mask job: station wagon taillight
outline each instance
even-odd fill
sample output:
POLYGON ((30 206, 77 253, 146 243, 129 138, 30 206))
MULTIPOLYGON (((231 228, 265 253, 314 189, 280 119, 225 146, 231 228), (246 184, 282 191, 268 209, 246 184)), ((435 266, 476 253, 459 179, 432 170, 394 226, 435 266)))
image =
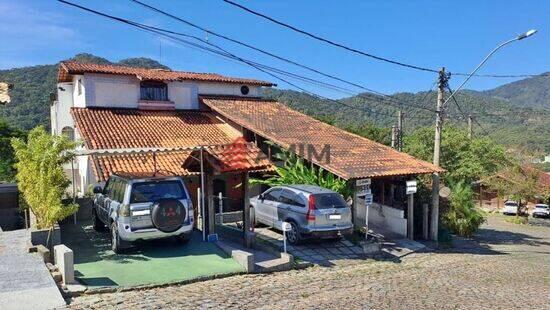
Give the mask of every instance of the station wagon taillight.
POLYGON ((314 221, 315 219, 315 197, 312 195, 310 195, 308 201, 308 210, 306 214, 306 220, 310 221, 314 221))

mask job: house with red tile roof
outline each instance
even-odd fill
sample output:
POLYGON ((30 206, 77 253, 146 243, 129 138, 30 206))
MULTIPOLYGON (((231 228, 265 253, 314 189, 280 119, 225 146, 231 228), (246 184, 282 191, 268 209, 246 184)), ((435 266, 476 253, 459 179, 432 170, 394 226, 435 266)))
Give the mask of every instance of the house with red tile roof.
MULTIPOLYGON (((402 236, 407 235, 407 209, 405 205, 405 181, 420 175, 443 171, 438 167, 386 146, 326 124, 272 100, 262 99, 262 88, 276 86, 272 83, 253 79, 230 77, 212 73, 200 73, 81 63, 66 61, 59 65, 57 92, 57 100, 51 105, 51 126, 53 134, 63 134, 75 140, 82 141, 81 154, 67 172, 75 177, 77 192, 82 195, 91 185, 104 182, 112 173, 142 175, 164 174, 184 176, 190 191, 195 195, 201 184, 197 158, 201 155, 206 169, 202 176, 206 178, 204 192, 208 201, 206 210, 214 210, 214 196, 221 192, 228 202, 224 207, 229 211, 248 210, 248 195, 258 193, 259 188, 248 188, 248 174, 260 175, 274 171, 273 153, 276 148, 290 150, 310 164, 324 169, 353 184, 358 180, 372 179, 371 187, 377 212, 372 212, 368 222, 402 236)), ((354 200, 354 220, 358 226, 364 226, 365 214, 364 203, 358 195, 354 200)), ((201 205, 199 199, 193 195, 195 206, 201 205)))

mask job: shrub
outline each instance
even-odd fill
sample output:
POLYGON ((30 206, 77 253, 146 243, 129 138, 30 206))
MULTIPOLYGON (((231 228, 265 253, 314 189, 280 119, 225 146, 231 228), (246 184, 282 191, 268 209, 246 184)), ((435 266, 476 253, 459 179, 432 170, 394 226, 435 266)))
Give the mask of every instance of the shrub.
POLYGON ((74 158, 70 151, 75 148, 75 143, 62 136, 51 136, 41 126, 29 131, 27 142, 19 138, 14 138, 11 143, 15 151, 18 186, 26 203, 36 216, 38 229, 51 228, 57 222, 76 212, 78 206, 73 204, 63 205, 62 198, 70 183, 65 174, 62 165, 74 158))
POLYGON ((250 179, 251 184, 264 184, 270 186, 275 186, 293 184, 304 184, 317 185, 332 190, 341 194, 347 199, 351 196, 352 192, 346 181, 338 178, 331 173, 321 168, 309 167, 303 163, 302 159, 298 158, 297 156, 285 153, 277 154, 276 157, 284 160, 283 167, 276 167, 276 175, 268 177, 267 179, 250 179))
POLYGON ((450 198, 450 206, 448 211, 443 217, 443 224, 452 232, 460 236, 469 237, 485 222, 485 215, 483 211, 476 209, 473 200, 473 192, 471 188, 463 182, 460 182, 453 186, 452 187, 452 192, 450 198))
POLYGON ((504 220, 510 223, 516 224, 523 225, 527 224, 529 222, 528 217, 529 216, 524 216, 516 215, 516 216, 509 218, 507 218, 504 220))

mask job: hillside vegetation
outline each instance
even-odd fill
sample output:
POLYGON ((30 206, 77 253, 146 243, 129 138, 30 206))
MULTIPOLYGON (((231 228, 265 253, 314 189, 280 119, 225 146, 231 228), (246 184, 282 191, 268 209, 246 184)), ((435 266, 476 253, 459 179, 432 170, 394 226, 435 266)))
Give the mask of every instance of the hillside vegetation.
MULTIPOLYGON (((11 93, 12 102, 4 107, 0 106, 0 118, 5 119, 8 123, 21 129, 29 130, 39 125, 43 125, 48 129, 50 124, 49 118, 50 94, 55 92, 58 64, 43 65, 5 70, 0 70, 0 81, 5 81, 14 84, 14 88, 11 93)), ((117 63, 113 63, 106 59, 91 54, 81 53, 70 59, 76 61, 87 63, 92 63, 121 65, 138 67, 157 68, 170 69, 154 60, 146 58, 130 58, 121 60, 117 63)))
MULTIPOLYGON (((336 125, 343 128, 364 123, 373 123, 378 126, 389 128, 396 123, 398 109, 402 109, 404 114, 404 127, 405 133, 410 133, 416 128, 433 125, 435 118, 432 112, 410 106, 411 104, 432 109, 435 107, 436 94, 423 92, 414 94, 410 93, 399 93, 392 96, 407 105, 401 106, 394 102, 390 102, 379 97, 365 94, 341 99, 345 106, 332 101, 320 99, 301 92, 283 90, 267 89, 266 96, 280 101, 297 110, 321 119, 328 118, 336 125)), ((482 128, 474 122, 474 134, 488 136, 502 144, 533 153, 550 153, 550 109, 519 107, 514 105, 507 101, 469 91, 457 95, 457 103, 465 113, 475 115, 482 128)), ((467 121, 455 103, 451 101, 446 110, 446 122, 462 128, 466 128, 467 121)))
MULTIPOLYGON (((459 95, 457 99, 464 112, 474 114, 490 136, 500 143, 533 152, 550 153, 550 109, 548 104, 550 100, 550 77, 542 76, 507 84, 493 90, 482 92, 467 91, 459 95)), ((408 106, 412 104, 434 109, 435 104, 435 93, 397 93, 392 96, 408 105, 401 107, 396 103, 391 103, 376 96, 366 94, 340 99, 349 107, 330 101, 318 99, 304 93, 288 90, 267 89, 265 95, 280 101, 297 110, 332 123, 353 132, 374 132, 378 141, 388 143, 390 128, 395 122, 397 110, 401 108, 404 113, 404 130, 410 133, 416 128, 433 125, 434 117, 431 112, 408 106), (385 128, 375 130, 376 126, 385 128)), ((57 64, 52 64, 6 70, 0 70, 0 80, 15 84, 10 104, 0 108, 0 118, 4 118, 9 124, 18 128, 28 130, 38 125, 49 127, 49 118, 50 94, 56 90, 57 64)), ((83 62, 122 65, 153 68, 169 68, 154 60, 146 58, 128 58, 114 63, 106 59, 90 54, 77 54, 72 60, 83 62)), ((453 102, 447 108, 447 121, 459 127, 466 127, 465 119, 453 102)), ((484 130, 475 125, 475 135, 486 135, 484 130)))
POLYGON ((506 84, 491 90, 483 92, 484 94, 495 97, 504 99, 517 106, 526 107, 537 107, 549 109, 550 107, 550 71, 541 75, 506 84))

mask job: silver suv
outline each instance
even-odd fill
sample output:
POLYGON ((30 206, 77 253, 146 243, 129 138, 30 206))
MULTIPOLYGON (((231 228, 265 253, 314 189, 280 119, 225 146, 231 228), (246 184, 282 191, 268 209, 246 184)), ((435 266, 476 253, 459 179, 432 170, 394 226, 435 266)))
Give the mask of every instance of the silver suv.
POLYGON ((181 177, 165 177, 139 178, 115 174, 109 178, 104 188, 98 186, 94 188, 95 197, 92 212, 94 230, 101 231, 108 227, 111 233, 111 241, 112 249, 115 253, 119 253, 129 246, 131 242, 139 240, 149 240, 175 236, 183 242, 187 242, 192 232, 193 222, 193 209, 188 191, 181 177))
POLYGON ((288 242, 295 244, 306 238, 336 238, 352 232, 351 209, 341 195, 333 191, 318 186, 308 185, 287 185, 274 187, 255 197, 250 199, 252 220, 254 224, 258 222, 280 230, 283 222, 290 222, 291 229, 287 234, 288 242))

